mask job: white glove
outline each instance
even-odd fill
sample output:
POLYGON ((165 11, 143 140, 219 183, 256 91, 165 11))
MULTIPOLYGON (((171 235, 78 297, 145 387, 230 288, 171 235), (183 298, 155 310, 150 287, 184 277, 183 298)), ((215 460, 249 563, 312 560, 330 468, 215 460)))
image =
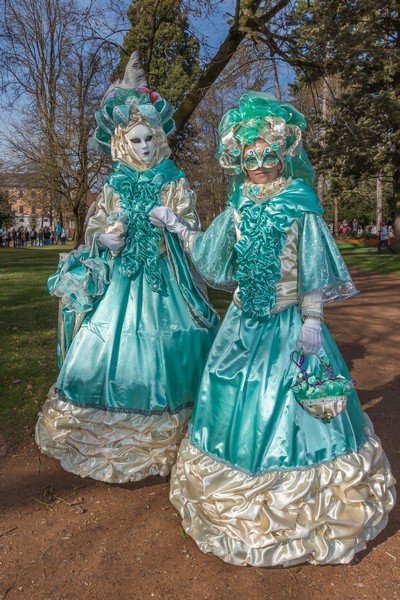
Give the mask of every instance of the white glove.
POLYGON ((188 227, 187 227, 179 221, 179 219, 171 209, 167 207, 162 206, 158 206, 149 211, 149 218, 151 223, 156 226, 162 228, 166 228, 169 232, 177 234, 179 238, 183 241, 188 237, 190 231, 188 227))
POLYGON ((108 249, 113 252, 117 252, 123 247, 125 243, 124 239, 120 237, 120 234, 112 233, 103 233, 98 236, 98 240, 100 244, 108 249))
POLYGON ((298 339, 297 338, 296 350, 301 350, 306 354, 316 354, 319 350, 322 344, 321 327, 321 321, 319 318, 311 317, 306 317, 301 329, 298 339))

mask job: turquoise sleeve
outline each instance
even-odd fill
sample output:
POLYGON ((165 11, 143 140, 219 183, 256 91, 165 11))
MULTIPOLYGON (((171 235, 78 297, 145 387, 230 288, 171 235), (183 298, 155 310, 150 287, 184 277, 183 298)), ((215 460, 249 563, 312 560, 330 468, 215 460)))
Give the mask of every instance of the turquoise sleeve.
POLYGON ((358 293, 336 244, 325 222, 321 216, 311 212, 305 214, 300 224, 299 237, 299 280, 298 291, 300 300, 307 294, 318 292, 322 295, 322 302, 326 303, 347 298, 358 293))
POLYGON ((197 234, 190 253, 193 264, 209 286, 218 289, 229 291, 233 290, 237 287, 236 276, 237 267, 236 260, 236 254, 234 248, 236 241, 236 235, 234 217, 234 209, 229 205, 211 224, 205 232, 201 234, 197 234))
POLYGON ((75 312, 84 313, 91 311, 95 302, 98 298, 103 296, 110 282, 113 265, 112 260, 108 258, 108 251, 103 252, 104 256, 90 257, 90 253, 88 248, 81 245, 78 249, 74 250, 67 254, 60 254, 60 259, 57 271, 48 278, 48 288, 51 295, 58 297, 67 308, 75 312))

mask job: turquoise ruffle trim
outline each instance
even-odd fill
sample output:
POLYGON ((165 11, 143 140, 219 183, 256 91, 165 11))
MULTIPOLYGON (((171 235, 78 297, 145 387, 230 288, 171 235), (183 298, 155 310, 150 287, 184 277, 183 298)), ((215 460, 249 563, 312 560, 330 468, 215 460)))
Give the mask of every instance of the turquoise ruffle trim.
POLYGON ((50 294, 60 299, 66 307, 76 312, 85 313, 91 311, 95 302, 98 298, 103 296, 110 282, 113 268, 113 262, 103 257, 91 258, 89 252, 88 248, 82 245, 76 250, 74 250, 67 254, 60 254, 60 259, 57 272, 50 276, 48 282, 48 287, 50 294))
POLYGON ((122 163, 116 163, 113 171, 106 181, 111 185, 120 198, 120 206, 124 213, 127 226, 127 232, 124 249, 121 254, 121 269, 123 274, 129 278, 134 278, 143 266, 145 278, 153 291, 163 292, 163 282, 158 260, 159 254, 159 245, 162 235, 161 229, 151 224, 148 217, 150 210, 160 204, 160 193, 163 187, 173 180, 181 178, 185 174, 178 170, 173 161, 165 160, 154 168, 142 173, 122 163))
POLYGON ((241 236, 235 246, 238 268, 236 275, 240 290, 238 295, 245 313, 255 319, 268 318, 276 302, 276 289, 275 284, 281 277, 280 262, 280 256, 284 248, 286 237, 285 233, 272 224, 264 205, 252 205, 242 208, 242 218, 239 224, 241 236))

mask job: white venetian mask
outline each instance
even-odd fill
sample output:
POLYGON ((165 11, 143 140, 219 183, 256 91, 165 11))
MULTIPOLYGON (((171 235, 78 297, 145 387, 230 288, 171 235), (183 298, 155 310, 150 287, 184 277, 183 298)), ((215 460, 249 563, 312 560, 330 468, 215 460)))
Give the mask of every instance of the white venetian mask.
POLYGON ((127 133, 127 137, 135 152, 145 164, 150 164, 154 156, 155 150, 155 144, 152 132, 147 125, 137 124, 127 133))

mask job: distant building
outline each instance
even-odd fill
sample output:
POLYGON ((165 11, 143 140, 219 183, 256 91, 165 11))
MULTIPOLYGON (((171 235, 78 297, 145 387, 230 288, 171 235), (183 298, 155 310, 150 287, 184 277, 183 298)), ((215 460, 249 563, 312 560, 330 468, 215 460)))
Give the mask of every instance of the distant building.
MULTIPOLYGON (((42 188, 35 184, 34 180, 30 174, 19 173, 0 172, 0 189, 8 199, 11 208, 15 213, 14 227, 42 228, 47 226, 56 227, 59 216, 59 211, 52 201, 51 196, 49 191, 42 188)), ((74 236, 76 225, 74 217, 72 212, 63 210, 63 226, 67 233, 68 238, 72 239, 74 236)), ((87 201, 88 208, 96 198, 97 194, 89 191, 87 201)))
POLYGON ((52 215, 49 213, 50 199, 48 192, 31 183, 32 179, 29 174, 7 173, 0 173, 0 189, 8 199, 11 208, 15 213, 14 227, 30 227, 34 219, 36 219, 36 227, 42 227, 51 225, 52 215))

